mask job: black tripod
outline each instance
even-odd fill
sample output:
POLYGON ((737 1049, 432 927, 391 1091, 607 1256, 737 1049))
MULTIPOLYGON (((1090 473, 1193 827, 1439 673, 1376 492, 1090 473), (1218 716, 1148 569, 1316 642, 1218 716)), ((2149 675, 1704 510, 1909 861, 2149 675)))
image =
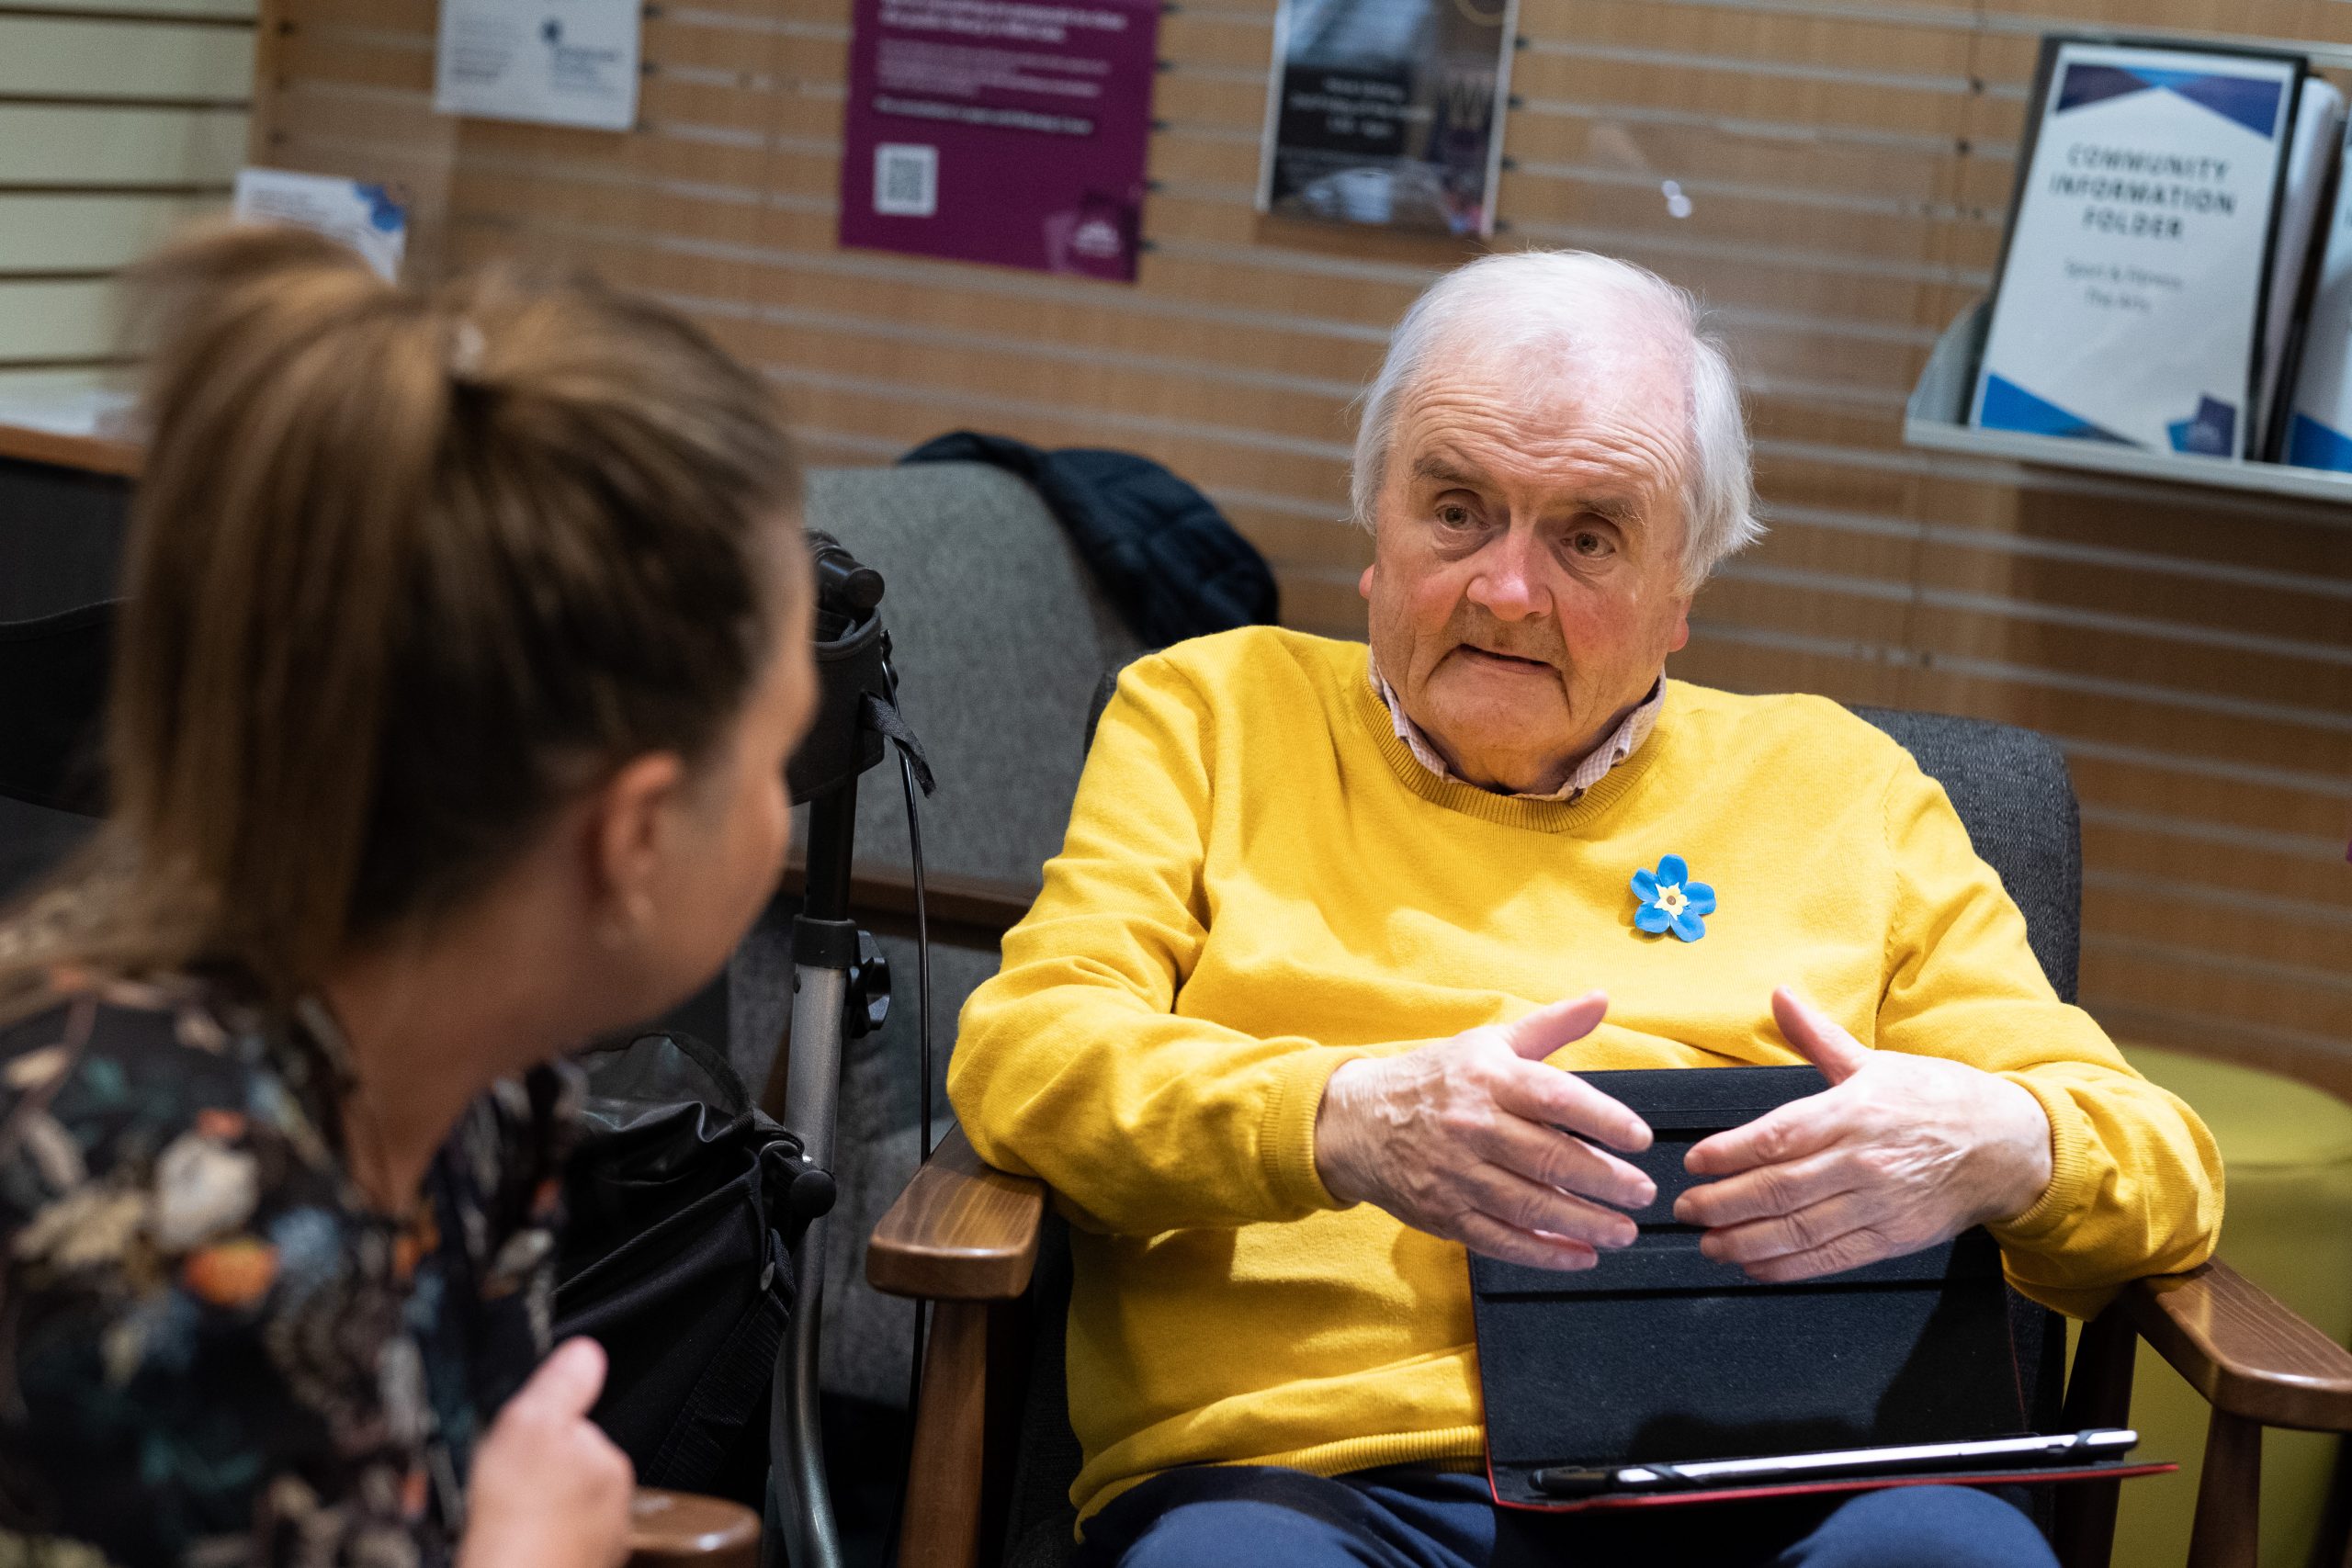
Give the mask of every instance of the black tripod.
MULTIPOLYGON (((876 612, 885 588, 879 574, 857 562, 829 536, 811 533, 818 592, 816 660, 820 684, 819 714, 786 770, 793 801, 809 804, 805 894, 793 925, 794 998, 788 1033, 776 1059, 785 1082, 780 1119, 817 1169, 832 1169, 843 1043, 880 1028, 888 1009, 889 969, 874 939, 849 918, 858 779, 886 757, 886 741, 898 744, 906 789, 920 926, 922 868, 913 793, 933 784, 919 744, 898 713, 889 640, 876 612)), ((769 1520, 769 1568, 783 1551, 791 1568, 841 1568, 840 1543, 828 1493, 819 1410, 818 1368, 827 1220, 811 1218, 795 1257, 795 1309, 775 1371, 771 1416, 774 1517, 769 1520)), ((923 1142, 929 1135, 928 974, 922 984, 923 1142)))

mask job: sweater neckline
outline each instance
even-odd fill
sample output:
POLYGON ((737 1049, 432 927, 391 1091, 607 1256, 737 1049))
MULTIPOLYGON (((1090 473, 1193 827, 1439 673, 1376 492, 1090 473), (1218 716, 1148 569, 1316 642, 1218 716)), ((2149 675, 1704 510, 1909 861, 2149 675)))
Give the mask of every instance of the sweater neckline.
POLYGON ((1681 705, 1676 682, 1666 681, 1665 703, 1650 735, 1637 749, 1571 804, 1496 794, 1460 781, 1440 777, 1422 765, 1396 730, 1393 719, 1364 671, 1350 682, 1350 703, 1359 722, 1399 781, 1416 794, 1440 807, 1502 826, 1552 833, 1573 830, 1604 813, 1634 788, 1672 740, 1681 705))

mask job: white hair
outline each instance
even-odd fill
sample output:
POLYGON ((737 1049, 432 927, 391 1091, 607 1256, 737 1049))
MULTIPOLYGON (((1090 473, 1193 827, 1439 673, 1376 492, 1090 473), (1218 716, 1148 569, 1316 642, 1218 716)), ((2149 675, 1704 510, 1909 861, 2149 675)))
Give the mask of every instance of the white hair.
POLYGON ((1689 369, 1688 438, 1681 489, 1685 524, 1683 586, 1694 592, 1721 560, 1754 541, 1764 530, 1753 514, 1752 461, 1735 376, 1722 344, 1706 331, 1692 296, 1640 266, 1591 253, 1529 250, 1485 256, 1446 274, 1419 296, 1395 328, 1380 370, 1363 394, 1352 462, 1351 502, 1356 524, 1372 530, 1400 404, 1441 349, 1466 338, 1473 353, 1589 342, 1595 312, 1626 305, 1661 318, 1682 344, 1689 369))

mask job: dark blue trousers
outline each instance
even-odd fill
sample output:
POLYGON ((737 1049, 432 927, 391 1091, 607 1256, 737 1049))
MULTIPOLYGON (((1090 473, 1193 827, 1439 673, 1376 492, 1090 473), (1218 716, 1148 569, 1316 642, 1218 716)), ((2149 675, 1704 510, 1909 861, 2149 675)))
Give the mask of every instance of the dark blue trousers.
POLYGON ((1495 1507, 1484 1477, 1400 1466, 1328 1478, 1264 1466, 1194 1467, 1169 1471, 1125 1492, 1089 1521, 1077 1562, 1084 1568, 2055 1568, 2054 1555, 2025 1513, 1998 1495, 1956 1486, 1916 1486, 1834 1497, 1808 1497, 1574 1515, 1533 1514, 1495 1507))

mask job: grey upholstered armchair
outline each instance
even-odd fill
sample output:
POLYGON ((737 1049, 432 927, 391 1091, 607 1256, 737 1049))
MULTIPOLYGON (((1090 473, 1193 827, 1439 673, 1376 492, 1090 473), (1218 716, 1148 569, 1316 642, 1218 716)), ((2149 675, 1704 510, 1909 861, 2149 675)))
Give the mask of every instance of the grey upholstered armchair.
MULTIPOLYGON (((986 1168, 960 1134, 951 1134, 874 1231, 866 1273, 876 1289, 937 1303, 919 1404, 910 1492, 899 1561, 903 1568, 964 1568, 984 1562, 1045 1568, 1069 1560, 1073 1519, 1067 1492, 1080 1462, 1064 1394, 1063 1333, 1069 1286, 1068 1236, 1039 1183, 986 1168)), ((2186 1274, 2139 1281, 2082 1331, 2069 1382, 2058 1319, 2017 1298, 2019 1359, 2044 1430, 2128 1425, 2134 1346, 2143 1337, 2212 1406, 2195 1530, 2187 1551, 2191 1568, 2255 1568, 2261 1429, 2266 1427, 2352 1432, 2352 1355, 2218 1261, 2186 1274)), ((2057 749, 2034 732, 1970 719, 1864 708, 1943 784, 1977 845, 2023 909, 2037 958, 2062 996, 2075 993, 2080 880, 2075 795, 2057 749)), ((2096 1568, 2109 1559, 2120 1482, 2052 1487, 2041 1522, 2067 1568, 2096 1568)), ((2345 1554, 2340 1537, 2322 1547, 2330 1568, 2345 1554)))

